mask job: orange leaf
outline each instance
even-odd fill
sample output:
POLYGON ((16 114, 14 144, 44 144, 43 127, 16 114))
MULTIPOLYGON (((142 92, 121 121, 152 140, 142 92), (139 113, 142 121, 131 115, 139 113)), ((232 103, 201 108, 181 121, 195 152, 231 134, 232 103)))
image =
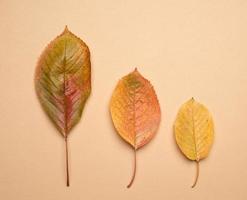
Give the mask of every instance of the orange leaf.
POLYGON ((134 71, 121 79, 115 89, 113 93, 110 105, 110 109, 113 122, 116 129, 119 135, 128 143, 133 147, 135 155, 135 160, 134 171, 133 176, 130 183, 127 187, 131 186, 134 180, 136 169, 136 151, 140 148, 146 144, 152 139, 156 132, 158 128, 160 121, 160 116, 161 116, 159 103, 157 97, 153 88, 149 81, 146 79, 135 69, 134 71))

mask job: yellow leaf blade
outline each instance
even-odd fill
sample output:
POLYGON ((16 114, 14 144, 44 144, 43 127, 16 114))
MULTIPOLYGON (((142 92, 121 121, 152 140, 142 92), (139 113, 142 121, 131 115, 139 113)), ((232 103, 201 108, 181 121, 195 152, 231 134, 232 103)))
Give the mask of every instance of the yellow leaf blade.
POLYGON ((208 110, 205 106, 197 102, 193 98, 182 105, 179 111, 174 125, 174 129, 176 141, 179 147, 182 152, 188 159, 198 161, 208 156, 210 150, 213 142, 214 132, 214 128, 213 121, 211 115, 208 110))

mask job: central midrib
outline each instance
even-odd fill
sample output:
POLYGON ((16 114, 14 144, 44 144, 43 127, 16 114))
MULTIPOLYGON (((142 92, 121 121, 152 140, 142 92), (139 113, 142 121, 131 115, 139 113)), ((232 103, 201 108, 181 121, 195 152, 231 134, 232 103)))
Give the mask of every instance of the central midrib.
POLYGON ((195 149, 196 159, 198 161, 197 149, 196 140, 195 131, 194 116, 194 101, 192 104, 192 127, 193 131, 192 129, 193 133, 193 137, 195 146, 194 145, 195 149))
POLYGON ((67 138, 67 133, 68 129, 67 124, 68 117, 67 108, 66 90, 66 39, 65 42, 64 52, 63 65, 63 89, 64 107, 63 105, 64 111, 64 127, 65 125, 64 130, 65 138, 67 138))

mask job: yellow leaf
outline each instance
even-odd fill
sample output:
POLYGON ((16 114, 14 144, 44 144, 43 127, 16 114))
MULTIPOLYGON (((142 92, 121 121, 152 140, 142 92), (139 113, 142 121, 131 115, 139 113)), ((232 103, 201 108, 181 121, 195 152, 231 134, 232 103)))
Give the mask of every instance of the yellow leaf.
POLYGON ((197 173, 195 181, 192 187, 195 187, 199 174, 199 161, 202 159, 207 157, 211 148, 213 142, 214 132, 214 127, 212 118, 207 108, 203 105, 197 102, 193 98, 184 104, 183 104, 179 111, 175 122, 174 127, 175 136, 177 144, 184 155, 189 159, 193 161, 196 161, 197 165, 197 173))
POLYGON ((158 128, 160 121, 160 108, 159 103, 154 90, 150 82, 146 79, 135 69, 134 71, 121 79, 117 85, 112 96, 110 106, 110 110, 113 122, 116 129, 119 135, 128 143, 133 147, 135 155, 135 159, 134 172, 130 183, 128 186, 129 188, 132 184, 135 176, 136 166, 136 150, 137 150, 146 144, 152 139, 158 128))

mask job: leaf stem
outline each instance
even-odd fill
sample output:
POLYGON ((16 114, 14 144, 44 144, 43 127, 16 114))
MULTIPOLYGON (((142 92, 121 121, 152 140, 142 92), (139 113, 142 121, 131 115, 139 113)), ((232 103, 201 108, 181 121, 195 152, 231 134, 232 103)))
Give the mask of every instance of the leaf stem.
POLYGON ((69 168, 68 153, 68 148, 67 135, 65 138, 66 153, 66 172, 67 186, 68 188, 70 186, 69 175, 69 168))
POLYGON ((134 181, 136 172, 136 149, 134 149, 134 168, 132 177, 130 182, 127 186, 127 188, 130 188, 134 181))
POLYGON ((199 174, 199 170, 200 172, 199 167, 199 161, 196 161, 196 175, 193 185, 190 187, 194 188, 195 187, 198 180, 199 174))

